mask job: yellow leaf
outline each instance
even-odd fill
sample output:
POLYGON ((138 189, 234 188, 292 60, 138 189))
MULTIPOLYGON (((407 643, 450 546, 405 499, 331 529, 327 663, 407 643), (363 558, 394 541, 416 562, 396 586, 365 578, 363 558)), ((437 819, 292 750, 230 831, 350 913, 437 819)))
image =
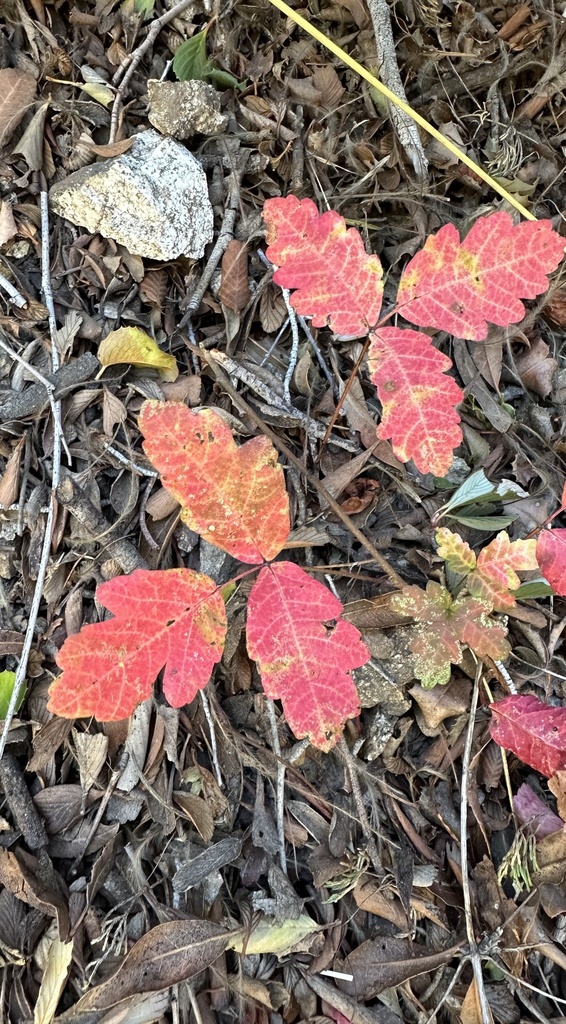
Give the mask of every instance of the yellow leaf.
POLYGON ((140 367, 151 367, 159 370, 161 377, 166 381, 173 382, 178 376, 178 370, 175 357, 164 353, 153 339, 141 329, 136 327, 124 327, 110 333, 101 343, 98 350, 98 358, 103 367, 121 363, 128 363, 140 367))
POLYGON ((97 102, 105 106, 109 106, 114 101, 115 95, 104 83, 93 82, 80 85, 81 90, 84 92, 97 102))
POLYGON ((304 945, 304 940, 318 930, 316 923, 307 914, 301 914, 298 919, 276 922, 273 918, 265 917, 261 919, 257 927, 253 929, 249 936, 243 938, 240 931, 228 947, 238 952, 245 950, 246 954, 257 954, 272 953, 282 957, 299 945, 304 951, 310 944, 304 945))
POLYGON ((46 968, 42 979, 39 993, 34 1010, 34 1024, 50 1024, 55 1015, 58 1003, 65 985, 72 956, 73 942, 63 942, 56 936, 52 941, 49 951, 46 968))

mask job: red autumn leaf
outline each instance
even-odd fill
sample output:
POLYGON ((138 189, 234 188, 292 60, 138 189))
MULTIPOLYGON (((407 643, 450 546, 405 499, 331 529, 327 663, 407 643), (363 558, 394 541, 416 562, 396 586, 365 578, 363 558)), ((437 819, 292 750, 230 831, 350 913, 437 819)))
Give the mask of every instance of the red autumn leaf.
POLYGON ((456 407, 463 399, 463 393, 454 380, 445 373, 452 365, 450 359, 435 349, 427 336, 416 331, 393 328, 383 328, 373 334, 369 355, 369 370, 383 408, 381 423, 377 435, 384 440, 391 439, 395 455, 404 462, 412 460, 421 472, 444 476, 452 464, 454 449, 463 441, 456 407))
POLYGON ((281 699, 287 722, 297 737, 308 736, 312 744, 323 750, 328 750, 334 745, 346 720, 359 714, 359 701, 355 685, 349 673, 369 660, 370 654, 355 627, 341 618, 343 605, 329 590, 293 562, 277 562, 262 569, 249 597, 247 617, 247 646, 250 657, 257 661, 264 690, 270 698, 281 699))
POLYGON ((264 203, 263 217, 268 227, 266 256, 277 268, 273 280, 283 288, 296 290, 293 296, 293 306, 302 315, 311 316, 313 325, 319 327, 329 325, 336 334, 352 337, 364 336, 377 322, 380 314, 383 290, 381 262, 377 256, 367 254, 359 232, 353 228, 347 229, 343 218, 333 210, 320 215, 315 204, 309 199, 300 200, 291 195, 286 198, 269 199, 264 203))
POLYGON ((142 406, 139 423, 145 438, 143 445, 144 451, 160 474, 163 485, 183 507, 182 518, 186 525, 210 542, 243 562, 256 564, 275 557, 283 547, 290 531, 289 506, 282 467, 277 463, 277 451, 265 436, 254 437, 238 448, 228 426, 213 409, 194 412, 181 403, 159 403, 151 400, 142 406))
POLYGON ((504 611, 517 605, 513 591, 519 588, 521 581, 516 571, 529 571, 539 569, 536 554, 536 543, 535 539, 511 541, 507 533, 502 532, 481 551, 477 558, 467 543, 458 535, 445 528, 439 528, 436 532, 436 539, 439 546, 438 553, 446 562, 449 569, 466 576, 466 587, 473 596, 479 598, 489 605, 491 610, 504 611))
POLYGON ((213 666, 221 660, 227 626, 225 604, 213 579, 188 569, 167 570, 137 570, 130 575, 118 577, 103 584, 97 590, 97 600, 116 617, 99 623, 84 626, 80 632, 67 638, 57 657, 57 662, 63 672, 50 687, 49 711, 66 719, 94 715, 100 721, 119 720, 128 717, 139 703, 149 697, 158 673, 165 667, 163 690, 170 704, 179 707, 193 700, 197 692, 208 683, 213 666))
POLYGON ((566 597, 566 529, 549 529, 541 531, 536 544, 536 557, 542 573, 557 595, 566 597))
POLYGON ((503 211, 478 219, 462 243, 455 225, 448 224, 427 239, 423 248, 408 262, 401 279, 397 299, 403 317, 416 325, 444 330, 460 338, 482 340, 487 338, 487 323, 504 326, 521 321, 525 312, 521 298, 533 298, 548 289, 547 275, 556 269, 564 255, 564 241, 552 228, 550 221, 525 222, 515 226, 510 215, 503 211))
POLYGON ((391 600, 391 609, 403 615, 413 617, 416 622, 415 635, 409 647, 416 656, 414 667, 416 678, 420 680, 424 688, 431 688, 437 685, 444 685, 450 680, 451 664, 460 664, 464 646, 468 646, 481 658, 501 660, 508 656, 510 648, 505 638, 506 630, 498 623, 489 618, 490 607, 470 596, 454 600, 446 588, 434 582, 428 582, 426 591, 415 585, 406 587, 391 600))
POLYGON ((513 752, 522 761, 536 770, 549 777, 558 771, 566 768, 566 707, 551 707, 532 695, 513 695, 490 705, 493 717, 490 726, 491 737, 503 747, 513 752))

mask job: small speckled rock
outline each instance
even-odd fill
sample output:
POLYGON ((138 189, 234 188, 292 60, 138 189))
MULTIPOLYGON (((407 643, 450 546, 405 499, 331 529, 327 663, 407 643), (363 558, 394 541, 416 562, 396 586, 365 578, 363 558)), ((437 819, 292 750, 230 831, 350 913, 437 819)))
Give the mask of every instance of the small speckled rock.
POLYGON ((50 203, 53 211, 71 222, 123 245, 131 254, 162 261, 184 256, 199 259, 213 236, 213 212, 209 198, 205 173, 195 157, 181 144, 151 130, 138 134, 130 150, 118 157, 80 169, 51 188, 50 203))
POLYGON ((163 134, 179 139, 187 139, 198 133, 206 135, 217 135, 226 128, 228 118, 220 112, 220 97, 213 87, 203 81, 195 80, 180 82, 162 82, 151 79, 148 83, 148 91, 150 107, 148 116, 151 124, 163 134))

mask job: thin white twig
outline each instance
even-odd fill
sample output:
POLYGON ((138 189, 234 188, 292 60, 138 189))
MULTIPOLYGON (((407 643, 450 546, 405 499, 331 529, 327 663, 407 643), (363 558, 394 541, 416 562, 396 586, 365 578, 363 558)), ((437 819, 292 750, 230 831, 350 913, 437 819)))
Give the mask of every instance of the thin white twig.
MULTIPOLYGON (((56 424, 61 422, 61 402, 54 402, 56 420, 54 424, 52 465, 51 498, 47 515, 40 562, 21 655, 0 741, 0 760, 3 756, 12 720, 14 716, 24 681, 33 640, 42 597, 42 592, 48 566, 56 509, 56 490, 59 483, 61 463, 61 433, 56 424)), ((59 355, 56 343, 56 322, 50 276, 49 225, 49 217, 47 192, 41 190, 40 197, 42 244, 41 249, 41 273, 43 297, 48 310, 51 346, 51 360, 53 373, 59 368, 59 355)))
POLYGON ((475 720, 478 703, 480 681, 483 665, 478 661, 475 677, 465 747, 462 760, 462 774, 460 800, 460 847, 462 884, 466 931, 477 994, 481 1009, 483 1024, 494 1024, 486 995, 483 977, 481 959, 475 938, 468 870, 468 789, 475 720))
POLYGON ((0 287, 9 295, 10 299, 18 308, 24 308, 27 304, 27 300, 9 280, 4 275, 0 273, 0 287))
POLYGON ((38 380, 46 389, 54 421, 54 430, 59 433, 62 446, 70 463, 71 457, 63 431, 60 416, 60 403, 55 401, 53 397, 54 385, 42 374, 33 367, 27 360, 23 359, 20 355, 0 338, 0 347, 12 358, 25 367, 28 372, 38 380))
POLYGON ((286 401, 290 406, 291 402, 290 385, 297 364, 299 344, 299 335, 296 314, 290 302, 290 290, 282 288, 282 293, 289 317, 292 337, 292 344, 289 362, 284 381, 284 396, 286 401))
POLYGON ((285 764, 282 758, 277 725, 277 719, 274 701, 268 697, 266 704, 270 723, 272 748, 277 760, 276 797, 276 821, 278 838, 280 866, 284 874, 287 875, 287 867, 285 847, 284 822, 284 798, 285 776, 285 764))
POLYGON ((121 80, 114 99, 111 116, 111 122, 109 140, 109 144, 114 143, 118 125, 120 109, 126 88, 132 76, 145 54, 157 37, 162 28, 195 2, 193 0, 181 0, 176 5, 152 23, 144 40, 133 52, 130 56, 129 62, 122 64, 114 76, 113 85, 121 80))
POLYGON ((216 780, 221 789, 223 785, 222 776, 218 756, 218 752, 215 727, 209 700, 205 690, 200 690, 200 696, 202 705, 209 728, 211 750, 211 754, 216 780))

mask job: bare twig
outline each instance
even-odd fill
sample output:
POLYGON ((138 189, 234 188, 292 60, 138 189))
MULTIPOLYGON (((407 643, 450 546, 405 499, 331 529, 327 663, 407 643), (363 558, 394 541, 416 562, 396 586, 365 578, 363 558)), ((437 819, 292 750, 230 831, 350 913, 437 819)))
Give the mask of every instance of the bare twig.
POLYGON ((200 690, 200 697, 204 713, 209 727, 211 750, 211 754, 216 780, 220 788, 222 788, 223 782, 218 756, 218 752, 215 727, 208 697, 204 690, 200 690))
POLYGON ((373 832, 369 823, 361 791, 356 763, 344 737, 341 736, 338 744, 338 748, 345 764, 359 821, 366 843, 367 851, 373 867, 379 877, 382 873, 382 867, 373 832))
POLYGON ((9 280, 5 276, 0 273, 0 286, 8 295, 10 299, 18 308, 24 308, 27 304, 27 300, 9 280))
MULTIPOLYGON (((10 728, 18 703, 26 673, 42 596, 42 592, 48 566, 56 509, 56 491, 59 481, 61 462, 61 429, 56 425, 61 423, 61 405, 57 400, 54 414, 56 418, 54 426, 51 486, 51 498, 47 515, 40 562, 38 569, 33 598, 31 604, 22 652, 16 673, 13 690, 7 710, 0 742, 0 761, 3 756, 10 728)), ((56 322, 50 276, 49 217, 47 191, 41 190, 40 198, 42 242, 41 249, 41 266, 42 288, 45 304, 48 310, 51 346, 51 360, 53 373, 59 369, 59 355, 56 343, 56 322)))
POLYGON ((299 337, 296 314, 290 302, 290 291, 287 289, 281 289, 288 314, 291 328, 292 344, 289 362, 284 381, 284 396, 286 401, 291 405, 290 385, 297 362, 299 345, 299 337))
POLYGON ((46 390, 53 417, 55 431, 58 432, 62 446, 70 463, 71 457, 64 435, 60 418, 60 403, 55 401, 53 395, 54 387, 52 383, 31 365, 28 361, 24 359, 14 350, 2 340, 0 338, 0 347, 12 358, 25 367, 27 371, 39 381, 46 390))
POLYGON ((284 874, 287 875, 287 868, 285 848, 284 821, 284 798, 285 776, 285 764, 282 758, 277 725, 277 719, 274 701, 268 697, 266 701, 268 714, 270 721, 272 748, 277 760, 276 801, 276 819, 279 849, 280 866, 284 874))
POLYGON ((181 0, 176 5, 152 23, 144 40, 122 63, 115 74, 113 84, 119 83, 112 108, 109 144, 112 144, 115 140, 123 98, 128 84, 132 76, 145 54, 149 50, 162 28, 194 3, 194 0, 181 0))
POLYGON ((460 799, 461 803, 460 816, 460 842, 462 885, 466 930, 475 982, 482 1015, 483 1024, 494 1024, 486 995, 483 977, 481 959, 475 938, 468 870, 468 791, 471 757, 476 713, 478 704, 479 684, 483 667, 482 663, 478 662, 476 671, 464 752, 462 760, 462 773, 460 799))
MULTIPOLYGON (((76 479, 67 473, 61 481, 57 489, 57 499, 61 505, 65 506, 81 524, 92 536, 93 540, 101 543, 105 537, 113 533, 114 527, 94 505, 80 487, 76 479)), ((118 561, 124 572, 128 574, 139 568, 150 568, 131 542, 124 538, 108 540, 107 548, 110 556, 118 561)))

